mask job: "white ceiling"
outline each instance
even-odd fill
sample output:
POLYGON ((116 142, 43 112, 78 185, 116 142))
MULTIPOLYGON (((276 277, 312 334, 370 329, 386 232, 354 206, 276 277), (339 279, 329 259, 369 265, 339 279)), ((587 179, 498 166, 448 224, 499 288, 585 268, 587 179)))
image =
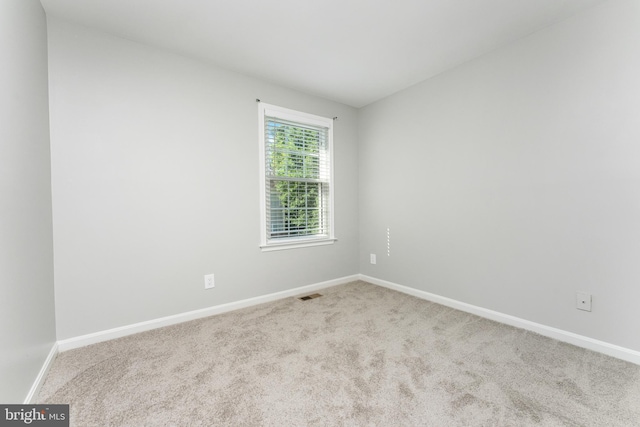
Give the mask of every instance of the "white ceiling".
POLYGON ((251 76, 357 107, 361 107, 568 17, 604 0, 240 0, 40 0, 47 13, 132 40, 165 48, 251 76))

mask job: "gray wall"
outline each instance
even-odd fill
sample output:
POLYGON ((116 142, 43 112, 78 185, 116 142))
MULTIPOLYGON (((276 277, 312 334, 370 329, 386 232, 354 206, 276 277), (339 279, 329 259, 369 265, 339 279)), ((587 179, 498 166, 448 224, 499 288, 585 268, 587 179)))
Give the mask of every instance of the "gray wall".
POLYGON ((38 0, 1 0, 0 6, 0 109, 0 403, 22 403, 52 347, 55 339, 50 165, 48 107, 46 22, 44 12, 38 0))
POLYGON ((640 261, 640 1, 612 1, 364 108, 359 113, 360 211, 360 269, 361 273, 640 351, 640 261), (575 310, 575 291, 593 293, 593 312, 575 310), (390 256, 386 256, 386 227, 390 228, 390 256), (369 264, 368 253, 378 253, 377 265, 369 264))
POLYGON ((353 108, 264 83, 175 54, 94 31, 49 17, 52 171, 57 326, 58 340, 351 275, 358 272, 357 113, 353 108), (264 253, 260 251, 258 131, 257 98, 269 103, 328 117, 339 116, 334 132, 335 156, 335 223, 338 241, 335 245, 264 253), (203 274, 216 274, 216 288, 204 291, 203 274))

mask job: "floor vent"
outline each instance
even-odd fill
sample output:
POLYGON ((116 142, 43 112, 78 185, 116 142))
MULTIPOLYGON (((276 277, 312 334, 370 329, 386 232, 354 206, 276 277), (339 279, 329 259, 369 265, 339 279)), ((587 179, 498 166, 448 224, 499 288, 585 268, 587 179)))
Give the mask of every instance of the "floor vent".
POLYGON ((297 298, 300 300, 305 301, 316 298, 323 296, 320 294, 316 293, 314 294, 313 294, 297 298))

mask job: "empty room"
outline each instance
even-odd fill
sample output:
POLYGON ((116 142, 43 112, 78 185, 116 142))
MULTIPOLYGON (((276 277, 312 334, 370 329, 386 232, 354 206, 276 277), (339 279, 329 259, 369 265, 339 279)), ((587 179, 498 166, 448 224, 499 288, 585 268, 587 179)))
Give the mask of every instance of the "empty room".
POLYGON ((401 0, 393 2, 354 0, 235 0, 0 0, 0 424, 96 426, 639 426, 640 420, 640 0, 401 0))

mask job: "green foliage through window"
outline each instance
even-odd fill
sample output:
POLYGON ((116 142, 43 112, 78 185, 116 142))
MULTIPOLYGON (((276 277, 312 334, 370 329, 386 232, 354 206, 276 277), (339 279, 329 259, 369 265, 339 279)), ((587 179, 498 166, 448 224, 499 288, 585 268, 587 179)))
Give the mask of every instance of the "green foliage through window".
POLYGON ((329 188, 328 178, 327 139, 326 129, 308 127, 267 117, 265 121, 267 183, 269 187, 268 192, 268 225, 271 238, 322 235, 327 234, 327 225, 326 200, 329 188))

